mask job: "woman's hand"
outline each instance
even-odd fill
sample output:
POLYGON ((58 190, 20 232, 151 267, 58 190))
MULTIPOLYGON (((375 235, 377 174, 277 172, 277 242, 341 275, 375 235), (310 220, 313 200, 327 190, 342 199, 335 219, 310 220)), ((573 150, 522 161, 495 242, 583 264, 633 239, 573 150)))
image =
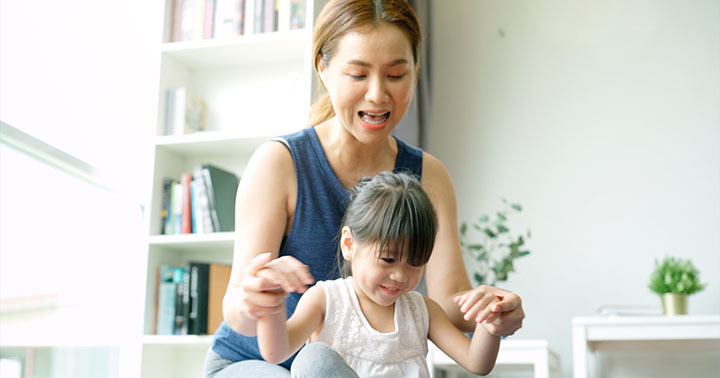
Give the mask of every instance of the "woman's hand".
POLYGON ((245 318, 256 320, 260 318, 278 313, 284 310, 286 293, 283 289, 282 285, 275 280, 272 275, 259 273, 264 270, 266 265, 272 262, 272 255, 269 253, 263 253, 249 260, 243 271, 243 277, 239 286, 240 292, 238 293, 239 305, 239 309, 245 318))
POLYGON ((454 301, 461 307, 460 310, 464 315, 464 320, 469 320, 474 318, 477 323, 481 323, 490 334, 497 336, 509 336, 515 333, 522 325, 522 321, 525 315, 521 305, 521 301, 520 297, 513 293, 496 287, 485 285, 481 285, 474 289, 454 297, 454 301))
POLYGON ((303 293, 308 289, 307 285, 314 284, 314 279, 308 266, 291 256, 283 256, 276 259, 266 262, 261 269, 257 272, 257 276, 264 279, 277 286, 285 293, 289 293, 294 292, 303 293))

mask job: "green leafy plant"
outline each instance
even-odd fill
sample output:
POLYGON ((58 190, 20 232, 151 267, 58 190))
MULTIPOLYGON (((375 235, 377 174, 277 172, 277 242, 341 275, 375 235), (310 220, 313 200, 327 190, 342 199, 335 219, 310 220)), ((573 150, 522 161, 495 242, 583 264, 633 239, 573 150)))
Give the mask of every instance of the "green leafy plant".
POLYGON ((661 262, 655 261, 656 268, 650 277, 649 288, 654 292, 661 295, 666 293, 681 294, 692 294, 700 291, 704 289, 706 285, 701 283, 699 279, 699 273, 690 260, 668 256, 661 262))
POLYGON ((507 225, 508 216, 512 213, 522 213, 522 205, 515 203, 510 203, 503 198, 503 210, 496 212, 494 218, 487 214, 483 215, 469 226, 474 230, 475 242, 467 241, 469 231, 468 223, 462 222, 460 229, 460 243, 464 254, 477 261, 473 266, 476 268, 473 277, 478 284, 486 284, 493 285, 500 281, 506 281, 509 273, 514 271, 514 260, 530 254, 530 251, 524 248, 525 242, 531 235, 529 229, 526 234, 513 235, 507 225))

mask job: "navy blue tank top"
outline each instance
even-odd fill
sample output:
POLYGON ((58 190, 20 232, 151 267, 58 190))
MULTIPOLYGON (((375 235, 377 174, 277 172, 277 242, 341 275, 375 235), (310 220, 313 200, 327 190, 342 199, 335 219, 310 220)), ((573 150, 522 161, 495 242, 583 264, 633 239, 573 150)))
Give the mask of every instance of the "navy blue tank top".
MULTIPOLYGON (((297 202, 290 232, 284 239, 279 252, 280 256, 290 255, 307 265, 316 281, 337 279, 339 275, 337 268, 337 252, 341 222, 349 202, 349 192, 340 182, 331 167, 314 128, 311 127, 283 137, 292 156, 297 179, 297 202)), ((248 337, 234 332, 224 321, 216 332, 211 348, 221 356, 232 361, 238 361, 251 359, 262 360, 258 349, 256 337, 248 337)), ((398 152, 394 171, 412 174, 421 181, 422 167, 422 151, 397 138, 398 152)), ((291 293, 288 297, 286 303, 288 317, 293 313, 300 297, 299 293, 291 293)), ((280 364, 289 369, 294 356, 280 364)))

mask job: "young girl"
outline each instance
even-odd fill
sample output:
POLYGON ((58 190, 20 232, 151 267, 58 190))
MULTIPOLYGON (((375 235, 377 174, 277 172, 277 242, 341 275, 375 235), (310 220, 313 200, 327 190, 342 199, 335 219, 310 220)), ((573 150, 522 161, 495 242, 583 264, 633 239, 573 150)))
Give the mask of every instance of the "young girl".
MULTIPOLYGON (((371 179, 364 178, 356 188, 342 223, 338 258, 344 278, 331 281, 322 281, 305 292, 291 317, 286 320, 285 311, 260 318, 257 324, 258 345, 263 358, 271 363, 280 363, 290 357, 307 342, 312 353, 300 352, 290 370, 293 376, 326 376, 327 372, 311 370, 330 366, 334 376, 387 377, 429 377, 426 359, 428 338, 458 363, 474 374, 488 374, 494 366, 501 338, 488 333, 483 325, 495 319, 493 305, 499 301, 495 294, 472 291, 454 299, 467 318, 469 309, 479 312, 473 338, 469 339, 451 323, 443 310, 436 302, 413 291, 432 252, 437 230, 437 217, 430 200, 420 184, 411 175, 383 172, 371 179), (334 357, 322 343, 329 345, 342 359, 334 357), (334 358, 341 363, 329 363, 334 358)), ((266 269, 259 274, 279 283, 285 281, 276 269, 266 269)), ((287 293, 295 290, 291 285, 283 284, 287 293)))

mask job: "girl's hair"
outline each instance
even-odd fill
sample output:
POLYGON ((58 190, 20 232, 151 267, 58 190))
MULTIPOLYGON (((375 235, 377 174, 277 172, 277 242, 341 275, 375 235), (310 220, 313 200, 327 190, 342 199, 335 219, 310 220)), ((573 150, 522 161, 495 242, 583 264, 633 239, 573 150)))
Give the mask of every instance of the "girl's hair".
POLYGON ((323 7, 316 21, 313 34, 313 65, 318 75, 318 97, 314 102, 310 110, 309 125, 318 125, 334 116, 334 110, 328 93, 319 77, 318 63, 325 69, 335 54, 340 40, 348 33, 370 29, 386 23, 396 26, 406 34, 411 45, 414 61, 415 78, 418 79, 420 51, 422 42, 422 36, 418 20, 414 11, 406 0, 331 0, 323 7))
MULTIPOLYGON (((437 216, 431 201, 419 182, 411 175, 403 173, 382 172, 374 177, 364 177, 351 193, 351 199, 342 222, 342 226, 347 226, 351 229, 354 242, 359 244, 376 248, 376 254, 378 258, 386 253, 397 261, 405 261, 415 266, 422 266, 428 262, 434 246, 437 230, 437 216)), ((338 267, 344 278, 350 275, 349 264, 345 264, 339 246, 338 251, 338 267)))

